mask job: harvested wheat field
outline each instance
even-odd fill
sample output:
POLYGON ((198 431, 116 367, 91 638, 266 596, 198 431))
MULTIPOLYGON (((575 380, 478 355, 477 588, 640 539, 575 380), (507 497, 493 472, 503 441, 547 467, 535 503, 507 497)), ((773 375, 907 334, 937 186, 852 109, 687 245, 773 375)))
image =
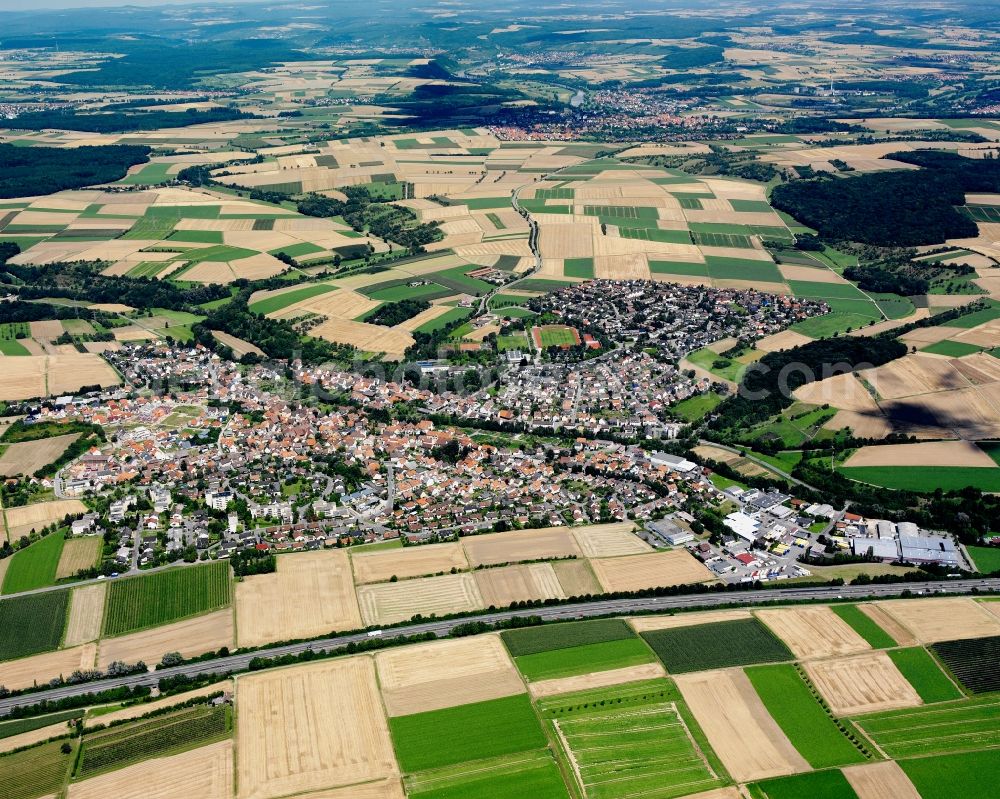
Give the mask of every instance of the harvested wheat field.
POLYGON ((706 582, 715 578, 712 572, 684 549, 612 558, 591 559, 592 568, 605 592, 633 591, 656 587, 706 582))
POLYGON ((30 533, 32 529, 39 530, 53 522, 62 520, 65 516, 85 513, 87 508, 80 500, 57 500, 33 504, 6 510, 6 520, 9 534, 11 538, 15 538, 30 533))
POLYGON ((625 522, 572 528, 572 534, 586 557, 610 557, 651 552, 652 548, 633 533, 634 523, 625 522))
POLYGON ((920 795, 898 763, 894 761, 882 761, 865 764, 845 767, 842 772, 857 795, 858 799, 921 799, 920 795))
POLYGON ((94 535, 67 539, 64 544, 60 559, 57 566, 56 580, 73 576, 79 571, 94 566, 101 551, 103 542, 101 537, 94 535))
POLYGON ((462 545, 457 542, 449 542, 366 553, 352 554, 351 559, 354 571, 355 581, 359 584, 379 582, 388 580, 395 576, 400 579, 432 575, 442 572, 449 572, 453 567, 463 572, 469 568, 462 545))
POLYGON ((0 457, 0 476, 15 476, 30 475, 58 459, 70 444, 79 438, 79 432, 35 441, 29 441, 10 444, 0 457))
POLYGON ((474 577, 485 607, 505 607, 516 601, 556 598, 565 598, 565 594, 550 563, 536 563, 484 569, 476 571, 474 577))
POLYGON ((67 624, 63 642, 65 646, 74 646, 96 640, 100 635, 103 618, 106 588, 107 583, 99 583, 78 588, 72 591, 67 624))
POLYGON ((765 609, 757 610, 755 615, 782 639, 799 659, 837 656, 870 650, 869 644, 828 607, 824 606, 765 609))
POLYGON ((447 641, 434 642, 387 650, 375 655, 382 695, 389 716, 401 716, 524 693, 525 687, 498 635, 485 635, 447 641))
POLYGON ((104 670, 111 662, 120 661, 131 664, 141 661, 153 666, 168 652, 178 652, 185 657, 192 657, 224 647, 235 648, 234 627, 232 610, 228 608, 198 617, 115 638, 105 638, 100 642, 98 664, 104 670))
POLYGON ((580 559, 555 561, 550 564, 566 597, 578 597, 601 592, 601 588, 588 561, 580 559))
POLYGON ((973 443, 965 441, 944 441, 912 444, 900 444, 862 447, 854 452, 843 465, 848 467, 861 466, 904 466, 918 464, 932 464, 937 467, 974 467, 997 468, 997 464, 981 449, 973 443))
POLYGON ((681 613, 669 616, 642 616, 629 619, 631 625, 638 633, 657 630, 672 629, 728 621, 744 620, 751 617, 750 611, 741 609, 688 613, 681 613))
POLYGON ((29 746, 46 741, 52 738, 69 734, 71 730, 71 723, 60 722, 33 730, 0 739, 0 753, 10 752, 16 749, 29 746))
POLYGON ((472 536, 462 539, 462 544, 473 567, 571 556, 580 556, 581 552, 570 530, 563 527, 557 527, 533 530, 496 533, 472 536))
POLYGON ((107 713, 85 717, 84 724, 85 728, 105 726, 115 723, 134 719, 167 708, 175 707, 184 703, 191 699, 208 696, 222 691, 232 694, 234 686, 232 679, 227 679, 198 689, 173 695, 157 700, 127 707, 107 713))
POLYGON ((826 700, 835 715, 848 716, 921 705, 922 701, 916 691, 903 676, 885 652, 877 651, 851 657, 809 662, 804 667, 811 680, 826 700))
POLYGON ((85 645, 0 663, 0 684, 11 690, 15 690, 30 687, 37 683, 43 683, 61 675, 67 675, 77 670, 93 669, 97 650, 96 644, 85 645))
POLYGON ((214 338, 222 344, 232 349, 234 354, 237 358, 241 358, 245 355, 252 354, 262 358, 266 357, 264 352, 259 348, 252 344, 229 334, 219 331, 211 331, 214 338))
POLYGON ((859 609, 895 640, 902 647, 918 644, 916 637, 894 617, 890 615, 879 605, 872 603, 863 603, 858 605, 859 609))
POLYGON ((790 329, 764 337, 755 343, 755 348, 763 352, 774 352, 789 349, 808 343, 813 340, 790 329))
POLYGON ((168 757, 149 760, 78 783, 71 784, 66 799, 166 799, 229 799, 232 795, 233 743, 227 740, 168 757))
POLYGON ((637 681, 666 677, 666 672, 660 663, 649 663, 642 665, 627 667, 563 678, 551 679, 530 683, 528 687, 532 696, 536 698, 618 685, 637 681))
POLYGON ((972 599, 962 598, 929 598, 917 600, 890 600, 875 604, 911 631, 915 638, 922 643, 1000 635, 1000 620, 972 599))
POLYGON ((850 373, 812 382, 794 391, 794 397, 803 402, 816 405, 829 404, 842 410, 879 413, 879 409, 872 396, 859 381, 854 374, 850 373))
POLYGON ((390 624, 407 620, 417 614, 425 616, 436 614, 441 615, 483 609, 484 605, 473 576, 466 573, 460 574, 421 578, 394 583, 383 583, 361 586, 357 590, 357 598, 365 625, 390 624))
POLYGON ((328 550, 278 556, 276 573, 252 576, 236 584, 237 637, 240 646, 257 646, 276 641, 310 637, 337 631, 354 630, 363 626, 357 603, 348 555, 344 550, 328 550))
POLYGON ((47 380, 47 389, 49 394, 56 395, 72 393, 84 386, 98 385, 102 387, 118 385, 122 382, 118 375, 104 359, 92 353, 48 355, 47 380))
POLYGON ((0 400, 13 400, 26 399, 46 396, 48 392, 45 374, 47 356, 41 355, 10 357, 3 357, 3 368, 0 372, 0 400))
POLYGON ((738 669, 676 675, 674 679, 684 698, 715 751, 734 780, 743 782, 806 771, 810 768, 769 714, 746 675, 738 669))
POLYGON ((241 799, 263 799, 349 785, 393 776, 399 773, 376 680, 374 661, 369 657, 354 657, 251 675, 237 679, 237 796, 241 799))
POLYGON ((329 789, 303 794, 296 794, 295 799, 406 799, 399 776, 339 788, 329 789))

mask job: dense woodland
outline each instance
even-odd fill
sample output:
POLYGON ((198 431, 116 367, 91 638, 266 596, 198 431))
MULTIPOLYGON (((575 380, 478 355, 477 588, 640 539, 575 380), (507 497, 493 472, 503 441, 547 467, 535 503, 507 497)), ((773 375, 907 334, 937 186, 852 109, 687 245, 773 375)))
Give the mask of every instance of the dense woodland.
POLYGON ((443 234, 435 223, 417 223, 415 213, 409 209, 389 204, 385 199, 373 196, 368 186, 361 185, 344 187, 342 191, 348 198, 347 202, 312 194, 297 203, 298 211, 305 215, 320 217, 341 217, 356 231, 367 231, 379 238, 397 243, 415 252, 422 251, 424 245, 442 239, 443 234))
POLYGON ((423 312, 431 307, 431 303, 426 300, 418 299, 407 299, 396 302, 383 304, 372 311, 362 320, 366 323, 390 327, 403 323, 423 312))
POLYGON ((350 357, 356 351, 352 346, 334 344, 324 340, 300 336, 289 321, 272 319, 252 312, 248 309, 249 290, 244 290, 229 303, 215 310, 201 323, 194 325, 192 329, 198 342, 218 350, 218 344, 211 334, 211 330, 218 330, 254 344, 270 358, 291 360, 298 357, 306 364, 318 364, 335 361, 342 361, 350 357))
POLYGON ((826 177, 809 180, 799 180, 776 186, 771 197, 772 205, 818 231, 821 236, 833 240, 854 241, 872 245, 902 247, 941 243, 951 238, 975 237, 978 233, 977 225, 954 208, 965 203, 962 183, 951 173, 919 170, 874 173, 839 179, 826 177))
POLYGON ((227 107, 222 107, 203 110, 191 109, 181 112, 161 111, 117 111, 109 113, 78 113, 74 111, 42 111, 23 114, 11 121, 11 127, 22 130, 34 130, 55 129, 102 133, 144 131, 253 118, 255 116, 227 107))
POLYGON ((124 177, 130 167, 148 161, 150 147, 134 145, 117 145, 89 146, 69 149, 44 147, 19 147, 8 144, 0 144, 0 198, 32 196, 54 193, 63 190, 116 181, 124 177))

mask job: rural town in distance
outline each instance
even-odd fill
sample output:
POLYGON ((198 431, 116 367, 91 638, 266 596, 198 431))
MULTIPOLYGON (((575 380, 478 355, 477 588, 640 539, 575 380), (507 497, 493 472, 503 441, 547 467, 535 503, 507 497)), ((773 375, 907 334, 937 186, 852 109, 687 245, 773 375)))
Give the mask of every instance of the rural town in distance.
POLYGON ((1000 770, 1000 14, 973 0, 744 2, 643 0, 542 5, 525 1, 399 0, 289 2, 101 0, 0 1, 0 799, 995 799, 1000 770))

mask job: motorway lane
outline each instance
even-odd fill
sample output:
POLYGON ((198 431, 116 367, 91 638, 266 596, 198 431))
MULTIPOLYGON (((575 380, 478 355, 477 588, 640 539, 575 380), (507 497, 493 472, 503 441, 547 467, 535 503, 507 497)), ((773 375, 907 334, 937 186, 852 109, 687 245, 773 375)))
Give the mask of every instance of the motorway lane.
MULTIPOLYGON (((457 626, 473 621, 495 623, 516 616, 538 616, 547 620, 565 620, 607 615, 625 615, 677 609, 706 608, 730 604, 753 605, 777 601, 855 599, 897 596, 906 589, 916 595, 969 593, 974 588, 984 592, 1000 592, 1000 578, 978 578, 951 581, 830 587, 771 589, 629 599, 603 600, 584 603, 488 613, 457 619, 424 622, 385 630, 383 637, 409 636, 432 632, 440 637, 446 636, 457 626)), ((16 707, 37 703, 43 699, 52 700, 124 686, 155 685, 163 677, 184 675, 192 677, 208 673, 246 670, 253 658, 297 654, 310 649, 327 650, 371 639, 367 632, 279 646, 145 673, 67 686, 0 700, 0 716, 16 707)))

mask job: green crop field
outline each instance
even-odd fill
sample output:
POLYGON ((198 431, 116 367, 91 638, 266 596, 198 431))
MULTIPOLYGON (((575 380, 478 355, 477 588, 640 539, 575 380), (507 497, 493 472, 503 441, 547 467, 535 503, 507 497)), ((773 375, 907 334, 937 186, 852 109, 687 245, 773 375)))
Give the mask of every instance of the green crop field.
POLYGON ((776 636, 758 620, 754 618, 648 632, 641 634, 671 674, 761 663, 793 660, 792 654, 776 636))
POLYGON ((517 657, 592 644, 630 639, 636 639, 636 634, 623 619, 602 619, 601 620, 552 624, 505 631, 501 633, 502 639, 512 656, 517 657))
POLYGON ((35 799, 40 796, 58 793, 62 788, 73 755, 61 753, 61 742, 52 742, 15 753, 0 756, 0 791, 5 799, 35 799))
POLYGON ((754 247, 749 236, 731 233, 692 232, 691 236, 696 244, 701 246, 724 247, 731 247, 749 249, 754 247))
POLYGON ((703 418, 722 402, 722 396, 714 392, 707 392, 681 401, 671 408, 672 412, 676 414, 686 421, 691 422, 697 421, 703 418))
POLYGON ((25 549, 20 550, 11 557, 3 582, 2 594, 13 594, 45 587, 54 584, 56 572, 64 543, 64 531, 57 531, 42 538, 25 549))
POLYGON ((709 275, 707 264, 698 262, 688 262, 653 260, 649 260, 650 272, 657 274, 668 274, 684 276, 689 276, 708 277, 709 275))
POLYGON ((988 546, 990 547, 972 546, 968 546, 967 549, 974 561, 977 569, 982 573, 987 574, 1000 571, 1000 547, 988 546))
POLYGON ((335 286, 324 283, 318 283, 309 285, 260 300, 251 304, 248 308, 255 313, 266 315, 278 311, 302 301, 336 290, 335 286))
POLYGON ((969 329, 1000 318, 1000 302, 990 300, 986 301, 987 306, 985 309, 964 315, 955 319, 942 323, 942 326, 969 329))
POLYGON ((923 702, 928 704, 938 702, 960 699, 963 695, 943 671, 931 655, 922 646, 902 649, 893 649, 888 655, 902 675, 915 689, 923 702))
POLYGON ((526 693, 514 696, 388 719, 400 766, 409 773, 453 765, 469 761, 496 757, 543 748, 547 741, 526 693))
POLYGON ((81 755, 76 766, 75 777, 86 778, 155 757, 159 757, 215 742, 229 737, 231 710, 228 706, 213 707, 207 704, 200 704, 174 713, 158 716, 119 726, 114 726, 84 736, 81 755))
POLYGON ((830 609, 873 647, 877 649, 888 648, 897 646, 897 642, 872 619, 867 615, 856 605, 833 605, 830 609))
POLYGON ((754 799, 857 799, 857 795, 844 775, 838 770, 827 770, 771 779, 752 784, 749 788, 750 796, 754 799))
POLYGON ((565 259, 563 269, 565 276, 584 278, 594 278, 594 262, 592 257, 582 257, 565 259))
MULTIPOLYGON (((667 243, 690 244, 693 239, 687 230, 668 230, 657 228, 637 227, 631 228, 621 227, 618 234, 623 238, 635 239, 667 243)), ((739 245, 722 245, 726 246, 741 246, 739 245)))
POLYGON ((946 756, 930 757, 902 761, 900 765, 923 799, 995 799, 1000 778, 1000 750, 992 749, 983 751, 946 756))
POLYGON ((407 796, 411 799, 509 799, 568 799, 568 793, 557 765, 548 751, 520 753, 509 758, 500 758, 493 761, 478 761, 470 774, 465 764, 421 773, 406 777, 407 796))
POLYGON ((944 340, 921 348, 920 351, 950 357, 957 358, 977 353, 984 349, 976 345, 958 341, 944 340))
POLYGON ((83 709, 74 709, 56 713, 0 723, 0 740, 55 724, 73 719, 82 718, 85 712, 83 709))
POLYGON ((639 796, 655 799, 669 799, 718 787, 726 781, 709 761, 703 751, 705 744, 693 736, 693 721, 685 718, 672 686, 667 680, 633 686, 622 686, 545 700, 542 712, 572 763, 583 793, 589 799, 622 799, 639 796))
POLYGON ((361 293, 376 301, 385 302, 395 302, 406 299, 434 299, 454 295, 454 291, 433 283, 428 283, 415 286, 411 286, 404 284, 394 286, 390 286, 372 291, 361 289, 361 293))
POLYGON ((866 762, 868 759, 862 751, 850 741, 834 720, 822 707, 793 664, 748 667, 745 671, 755 690, 770 714, 798 751, 814 769, 866 762))
POLYGON ((0 661, 19 658, 34 654, 55 650, 61 641, 69 603, 69 590, 59 590, 0 600, 0 629, 3 633, 0 637, 0 661))
POLYGON ((715 280, 731 280, 735 279, 762 282, 783 283, 783 279, 776 265, 768 261, 707 255, 705 258, 708 268, 709 275, 715 280))
POLYGON ((945 491, 958 490, 971 486, 986 492, 1000 492, 1000 469, 983 467, 898 466, 885 467, 877 466, 859 467, 837 467, 839 473, 852 480, 893 489, 932 492, 938 488, 945 491))
POLYGON ((980 638, 934 643, 931 648, 935 654, 968 691, 978 694, 1000 690, 1000 635, 980 638))
POLYGON ((461 266, 421 276, 425 279, 430 280, 456 292, 479 296, 489 293, 494 287, 489 283, 469 276, 467 272, 474 271, 480 267, 466 266, 461 266))
POLYGON ((116 636, 156 626, 224 607, 231 602, 231 582, 229 564, 224 561, 211 564, 176 568, 141 576, 113 581, 108 588, 104 621, 104 636, 116 636))
POLYGON ((656 659, 642 640, 635 638, 583 645, 527 655, 514 658, 518 669, 529 681, 536 681, 571 676, 649 663, 656 659))
POLYGON ((729 203, 734 211, 741 212, 767 213, 772 211, 771 206, 766 201, 760 200, 734 199, 730 199, 729 203))
POLYGON ((890 758, 903 758, 960 752, 1000 746, 1000 696, 994 694, 975 699, 970 699, 872 715, 854 721, 890 758))
POLYGON ((456 307, 429 321, 418 327, 416 330, 422 333, 430 333, 443 328, 455 322, 465 319, 472 314, 473 309, 465 307, 456 307))

